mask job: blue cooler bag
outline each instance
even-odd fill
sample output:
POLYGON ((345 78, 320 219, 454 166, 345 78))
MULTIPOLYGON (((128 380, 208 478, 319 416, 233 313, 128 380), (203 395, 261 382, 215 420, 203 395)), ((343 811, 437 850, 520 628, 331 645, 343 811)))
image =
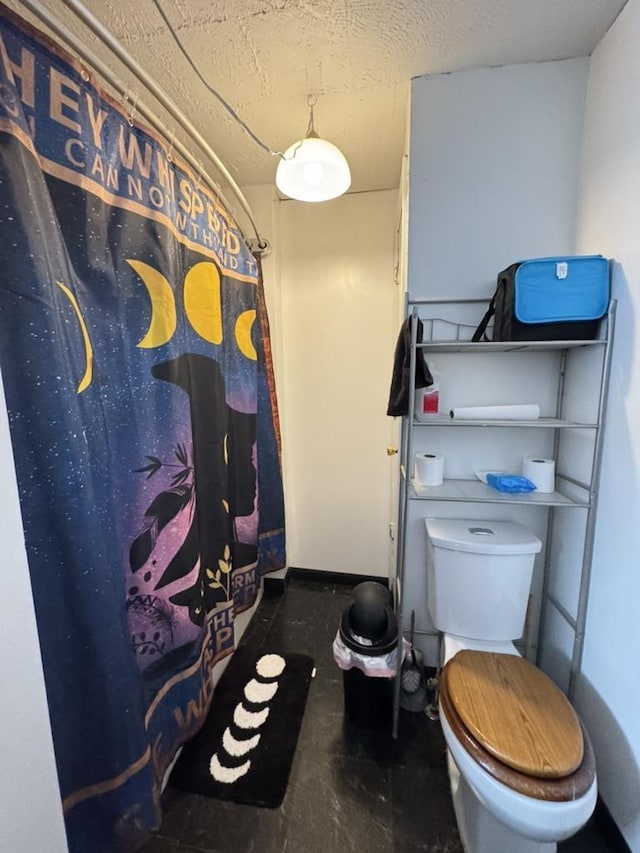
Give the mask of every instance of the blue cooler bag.
POLYGON ((600 320, 608 311, 610 284, 610 261, 600 255, 587 256, 557 257, 526 260, 513 264, 498 274, 496 290, 487 311, 472 337, 472 341, 489 340, 486 329, 493 316, 493 341, 570 340, 586 340, 596 338, 600 320))

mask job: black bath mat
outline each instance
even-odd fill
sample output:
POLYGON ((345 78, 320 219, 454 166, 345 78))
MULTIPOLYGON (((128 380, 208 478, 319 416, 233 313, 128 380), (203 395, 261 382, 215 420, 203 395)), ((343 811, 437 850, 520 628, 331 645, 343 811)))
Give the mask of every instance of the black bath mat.
POLYGON ((297 654, 276 655, 249 647, 240 647, 234 653, 214 692, 211 709, 201 731, 185 745, 171 775, 169 784, 184 791, 250 805, 277 808, 284 798, 313 670, 313 660, 308 656, 297 654))

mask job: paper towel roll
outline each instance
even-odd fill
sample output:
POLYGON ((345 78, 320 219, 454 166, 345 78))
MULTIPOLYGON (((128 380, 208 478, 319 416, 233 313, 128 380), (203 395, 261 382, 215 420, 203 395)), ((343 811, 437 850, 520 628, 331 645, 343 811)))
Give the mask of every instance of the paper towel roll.
POLYGON ((455 419, 492 420, 537 420, 540 416, 540 410, 538 404, 520 404, 516 405, 502 405, 475 407, 460 407, 450 410, 450 417, 455 419))
POLYGON ((535 484, 538 492, 549 493, 555 491, 555 464, 554 460, 546 459, 535 457, 524 457, 522 471, 524 476, 535 484))
POLYGON ((420 485, 433 486, 441 485, 443 481, 444 463, 444 458, 440 455, 428 453, 420 453, 415 456, 414 478, 420 485))

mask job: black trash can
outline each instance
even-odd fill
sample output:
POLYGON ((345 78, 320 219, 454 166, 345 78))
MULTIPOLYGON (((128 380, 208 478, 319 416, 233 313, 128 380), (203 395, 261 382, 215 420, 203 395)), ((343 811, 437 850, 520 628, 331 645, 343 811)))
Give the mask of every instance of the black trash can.
POLYGON ((365 582, 354 588, 354 601, 343 613, 338 633, 343 644, 354 653, 355 663, 348 669, 343 670, 344 701, 345 715, 351 720, 363 726, 390 724, 392 713, 393 689, 393 675, 380 675, 380 658, 394 652, 398 645, 398 631, 397 620, 391 606, 391 596, 387 588, 377 582, 365 582))

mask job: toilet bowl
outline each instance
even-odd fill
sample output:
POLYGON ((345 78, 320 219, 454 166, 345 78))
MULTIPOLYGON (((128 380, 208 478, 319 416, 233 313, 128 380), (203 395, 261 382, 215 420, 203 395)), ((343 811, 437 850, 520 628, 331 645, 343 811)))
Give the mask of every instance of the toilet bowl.
POLYGON ((460 831, 470 853, 485 853, 507 850, 511 853, 554 851, 557 842, 571 836, 585 824, 594 809, 597 792, 594 755, 588 736, 563 694, 544 674, 516 654, 483 650, 462 649, 449 659, 440 676, 440 719, 447 746, 456 768, 469 790, 459 790, 454 800, 460 831), (489 813, 479 833, 480 815, 476 814, 472 826, 462 825, 469 822, 470 801, 474 797, 489 813))
POLYGON ((449 777, 457 823, 466 853, 554 853, 558 841, 570 837, 586 823, 595 808, 597 785, 593 752, 588 736, 571 705, 551 679, 519 655, 512 641, 522 634, 535 554, 541 547, 540 541, 523 526, 509 522, 425 519, 428 536, 428 604, 433 623, 443 634, 443 666, 439 680, 440 719, 448 750, 449 777))

